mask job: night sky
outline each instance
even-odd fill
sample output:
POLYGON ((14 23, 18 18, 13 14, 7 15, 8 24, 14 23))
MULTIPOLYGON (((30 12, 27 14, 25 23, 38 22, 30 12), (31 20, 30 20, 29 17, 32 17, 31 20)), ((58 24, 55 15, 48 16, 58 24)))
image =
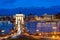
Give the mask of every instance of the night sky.
MULTIPOLYGON (((11 14, 11 13, 14 14, 15 13, 15 11, 13 12, 13 11, 10 11, 15 9, 18 8, 19 9, 19 7, 22 7, 22 8, 29 8, 30 9, 31 8, 31 10, 34 8, 36 10, 35 8, 37 8, 37 9, 40 8, 41 9, 42 8, 43 9, 43 8, 46 9, 47 8, 50 8, 53 7, 52 9, 55 8, 55 7, 52 6, 58 6, 58 7, 56 7, 56 10, 55 11, 57 10, 57 8, 59 9, 58 11, 57 11, 56 14, 57 12, 60 12, 60 9, 59 8, 60 8, 60 0, 0 0, 0 11, 1 12, 0 15, 2 14, 3 15, 4 14, 5 15, 5 14, 8 14, 8 13, 11 14), (6 10, 9 10, 8 12, 6 10), (32 7, 34 7, 32 8, 32 7), (37 7, 39 7, 37 8, 37 7), (10 10, 9 10, 10 9, 10 10)), ((52 13, 53 12, 54 15, 54 11, 50 12, 48 11, 47 13, 52 13)), ((45 12, 42 11, 42 13, 41 14, 45 12)), ((24 13, 24 11, 22 11, 24 13)), ((38 15, 39 13, 37 13, 38 15)), ((16 10, 19 11, 19 10, 16 10)), ((51 10, 49 9, 51 11, 51 10)), ((26 12, 25 13, 26 14, 26 12)), ((37 11, 36 11, 37 12, 37 11)), ((17 12, 16 13, 17 13, 17 12)), ((28 13, 28 12, 27 12, 28 13)), ((33 13, 33 12, 32 12, 33 13)))

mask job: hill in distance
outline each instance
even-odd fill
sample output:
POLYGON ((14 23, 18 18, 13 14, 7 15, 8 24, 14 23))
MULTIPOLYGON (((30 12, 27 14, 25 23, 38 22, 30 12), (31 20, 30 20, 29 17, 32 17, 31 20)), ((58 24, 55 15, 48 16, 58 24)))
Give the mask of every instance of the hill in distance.
POLYGON ((13 9, 0 9, 0 16, 7 16, 14 15, 18 13, 22 13, 26 15, 30 14, 31 13, 35 15, 41 16, 42 15, 45 13, 50 14, 55 14, 60 12, 60 6, 53 6, 48 8, 42 7, 35 7, 23 8, 21 7, 13 9))

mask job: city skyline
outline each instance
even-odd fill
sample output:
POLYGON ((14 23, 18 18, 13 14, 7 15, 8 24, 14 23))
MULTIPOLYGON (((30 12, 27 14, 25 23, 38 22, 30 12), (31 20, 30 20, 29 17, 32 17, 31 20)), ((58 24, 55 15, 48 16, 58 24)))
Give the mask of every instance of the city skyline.
POLYGON ((39 40, 43 39, 41 40, 56 40, 54 39, 59 40, 60 40, 60 0, 0 0, 0 40, 12 40, 10 39, 14 40, 12 39, 19 40, 21 37, 21 40, 25 39, 24 40, 26 39, 27 40, 31 39, 29 40, 34 40, 34 39, 39 40))

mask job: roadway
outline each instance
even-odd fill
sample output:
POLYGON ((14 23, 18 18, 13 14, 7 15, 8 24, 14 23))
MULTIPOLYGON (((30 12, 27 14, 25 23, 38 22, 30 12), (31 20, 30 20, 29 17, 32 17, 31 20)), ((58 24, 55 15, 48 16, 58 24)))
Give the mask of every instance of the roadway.
POLYGON ((41 39, 41 38, 53 40, 60 40, 60 36, 57 35, 57 36, 52 35, 54 36, 49 36, 37 35, 30 35, 26 33, 23 34, 23 35, 31 37, 35 39, 41 39))

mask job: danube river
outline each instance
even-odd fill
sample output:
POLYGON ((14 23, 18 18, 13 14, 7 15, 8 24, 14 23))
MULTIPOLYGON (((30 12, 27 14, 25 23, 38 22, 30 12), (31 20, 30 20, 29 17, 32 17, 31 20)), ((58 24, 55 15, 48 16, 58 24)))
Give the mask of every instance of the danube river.
POLYGON ((11 31, 12 30, 14 29, 14 24, 12 23, 9 22, 11 21, 0 21, 0 34, 1 36, 4 32, 4 34, 9 34, 11 31))

